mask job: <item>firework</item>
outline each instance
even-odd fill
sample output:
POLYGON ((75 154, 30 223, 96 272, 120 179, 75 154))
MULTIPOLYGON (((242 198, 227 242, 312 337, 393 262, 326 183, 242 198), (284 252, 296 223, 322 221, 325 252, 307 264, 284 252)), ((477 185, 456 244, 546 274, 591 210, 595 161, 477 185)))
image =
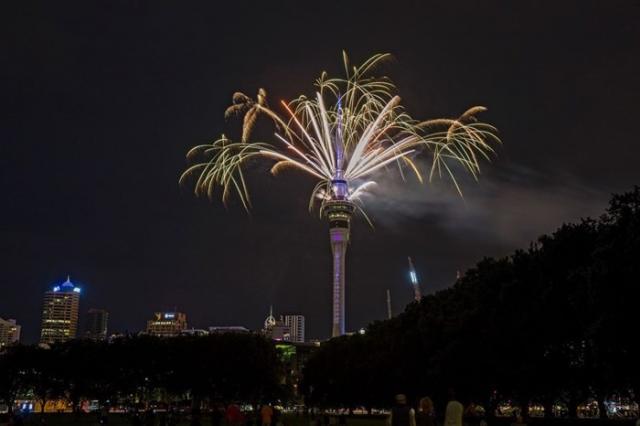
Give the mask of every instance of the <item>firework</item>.
POLYGON ((472 107, 455 119, 416 120, 406 112, 391 80, 374 74, 377 65, 389 58, 389 54, 376 54, 359 66, 351 67, 347 55, 343 54, 345 77, 331 78, 324 71, 315 82, 315 93, 311 96, 302 95, 290 102, 281 102, 277 111, 268 105, 266 90, 259 89, 256 101, 239 91, 232 96, 233 103, 225 112, 226 118, 238 114, 244 114, 241 142, 234 142, 223 136, 214 142, 194 147, 187 154, 188 160, 194 162, 180 177, 181 183, 190 177, 195 176, 195 194, 213 197, 215 188, 221 188, 223 203, 235 192, 245 209, 251 208, 244 168, 249 160, 259 158, 271 162, 271 173, 275 175, 288 169, 296 169, 317 181, 310 195, 309 210, 319 205, 319 213, 329 218, 334 261, 334 335, 344 334, 344 258, 349 237, 349 225, 352 213, 358 209, 368 220, 363 208, 363 195, 371 192, 376 185, 374 178, 383 178, 393 168, 397 168, 404 178, 406 172, 413 174, 422 183, 424 179, 415 158, 425 156, 430 169, 425 175, 431 180, 435 177, 449 176, 457 191, 462 193, 453 171, 463 168, 476 179, 480 173, 480 160, 489 159, 499 141, 495 127, 477 120, 476 115, 484 111, 485 107, 472 107), (259 114, 275 122, 275 133, 272 141, 251 141, 251 134, 259 114))
POLYGON ((315 83, 316 91, 312 97, 302 96, 288 103, 281 102, 282 113, 268 107, 265 89, 260 89, 256 101, 240 92, 233 94, 233 103, 225 112, 226 118, 235 114, 244 114, 241 142, 233 142, 224 136, 211 143, 194 147, 187 154, 188 160, 202 159, 186 169, 179 182, 196 175, 195 194, 213 197, 215 187, 222 188, 222 201, 226 201, 234 191, 246 209, 250 207, 250 199, 243 167, 250 158, 259 157, 274 163, 270 171, 275 175, 287 169, 296 169, 316 179, 317 183, 311 194, 309 205, 311 209, 319 201, 320 213, 324 202, 334 199, 348 199, 362 207, 362 196, 376 185, 371 176, 394 165, 402 172, 408 170, 422 183, 423 175, 415 161, 417 155, 426 156, 430 161, 429 178, 448 176, 461 194, 460 187, 454 173, 454 164, 461 166, 476 179, 480 172, 480 158, 488 159, 493 150, 492 142, 499 142, 495 127, 475 119, 478 113, 485 111, 484 107, 477 106, 469 109, 456 119, 435 119, 423 121, 413 119, 402 107, 394 85, 388 78, 372 76, 372 72, 377 64, 389 57, 389 54, 377 54, 358 67, 350 67, 348 59, 344 54, 345 78, 329 78, 325 71, 315 83), (251 132, 260 113, 273 120, 277 129, 272 142, 259 141, 250 143, 251 132))

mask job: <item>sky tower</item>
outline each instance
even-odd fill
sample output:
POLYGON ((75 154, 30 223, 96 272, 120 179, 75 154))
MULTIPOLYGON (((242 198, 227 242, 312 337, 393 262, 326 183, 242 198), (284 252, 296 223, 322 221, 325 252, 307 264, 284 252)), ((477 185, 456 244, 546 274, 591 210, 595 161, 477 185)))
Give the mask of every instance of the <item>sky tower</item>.
POLYGON ((411 257, 408 257, 409 267, 409 272, 411 283, 413 287, 414 291, 414 298, 416 301, 420 301, 422 297, 419 282, 417 276, 411 257))
POLYGON ((342 110, 340 98, 338 100, 338 117, 335 135, 333 139, 335 154, 335 166, 333 178, 330 182, 330 197, 323 204, 323 212, 329 222, 329 231, 333 262, 333 274, 332 278, 333 298, 332 337, 340 336, 345 334, 345 258, 350 235, 350 222, 356 207, 349 198, 350 193, 348 183, 344 176, 344 144, 342 130, 342 110))

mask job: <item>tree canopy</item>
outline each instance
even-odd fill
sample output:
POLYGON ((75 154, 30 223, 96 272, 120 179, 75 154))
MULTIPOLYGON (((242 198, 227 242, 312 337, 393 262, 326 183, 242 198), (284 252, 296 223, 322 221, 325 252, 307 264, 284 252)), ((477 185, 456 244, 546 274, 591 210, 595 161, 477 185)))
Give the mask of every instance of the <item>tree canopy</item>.
POLYGON ((391 319, 370 324, 365 334, 331 339, 306 364, 304 388, 308 401, 317 404, 352 406, 388 406, 395 393, 405 393, 413 398, 430 395, 442 400, 447 388, 454 387, 465 400, 480 402, 490 409, 502 398, 511 398, 526 407, 530 400, 548 406, 558 398, 564 399, 575 412, 575 404, 589 397, 601 400, 614 393, 628 393, 640 390, 640 351, 637 343, 640 260, 640 188, 636 187, 630 192, 613 196, 605 213, 599 219, 584 219, 579 223, 562 225, 554 234, 542 236, 527 249, 519 250, 504 258, 484 258, 450 288, 437 292, 409 305, 403 313, 391 319))
POLYGON ((252 403, 278 398, 282 393, 282 366, 273 343, 259 335, 230 333, 210 336, 163 338, 144 336, 116 338, 111 342, 97 342, 86 340, 74 340, 45 349, 37 346, 13 346, 0 356, 0 400, 10 407, 19 395, 32 398, 43 405, 52 399, 65 398, 77 408, 82 399, 93 399, 105 404, 159 401, 180 403, 187 400, 196 405, 202 401, 244 401, 252 403))

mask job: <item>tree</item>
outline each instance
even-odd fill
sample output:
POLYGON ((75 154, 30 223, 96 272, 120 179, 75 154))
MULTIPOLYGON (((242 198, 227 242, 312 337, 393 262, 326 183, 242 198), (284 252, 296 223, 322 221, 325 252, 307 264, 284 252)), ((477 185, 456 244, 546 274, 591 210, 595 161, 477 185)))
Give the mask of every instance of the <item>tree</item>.
POLYGON ((428 393, 443 402, 443 390, 453 385, 465 400, 483 401, 491 409, 502 395, 516 400, 525 412, 531 400, 542 402, 548 414, 555 399, 566 394, 574 416, 576 404, 593 395, 601 402, 601 413, 605 414, 604 399, 614 392, 640 389, 639 350, 634 341, 637 321, 634 315, 640 292, 637 282, 640 271, 640 188, 636 187, 631 192, 613 197, 606 213, 598 220, 586 219, 576 224, 565 224, 552 234, 541 237, 527 249, 500 259, 485 258, 450 287, 409 305, 398 317, 370 325, 365 336, 353 336, 334 339, 323 345, 309 362, 305 374, 304 388, 309 401, 318 404, 366 404, 388 405, 394 392, 406 392, 412 399, 428 393))

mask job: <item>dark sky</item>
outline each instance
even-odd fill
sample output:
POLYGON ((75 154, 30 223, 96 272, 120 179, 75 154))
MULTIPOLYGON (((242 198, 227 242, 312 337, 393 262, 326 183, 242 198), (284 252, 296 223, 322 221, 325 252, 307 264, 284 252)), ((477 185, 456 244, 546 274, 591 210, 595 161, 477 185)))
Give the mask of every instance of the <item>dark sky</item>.
POLYGON ((42 293, 68 274, 83 287, 82 312, 93 306, 110 309, 112 330, 140 330, 154 311, 176 307, 186 312, 193 326, 236 325, 258 328, 272 303, 277 313, 295 311, 306 315, 310 337, 326 337, 330 332, 330 258, 326 223, 307 213, 307 198, 314 182, 293 172, 274 177, 255 174, 252 179, 254 209, 249 217, 234 202, 226 210, 220 203, 197 199, 177 184, 189 146, 210 141, 239 123, 224 123, 223 112, 235 89, 252 94, 264 86, 275 101, 310 92, 320 70, 340 71, 342 48, 357 62, 377 52, 391 52, 396 59, 380 70, 394 79, 410 113, 417 118, 451 117, 478 103, 490 109, 482 118, 496 125, 504 142, 494 163, 486 165, 480 183, 465 182, 463 202, 446 181, 430 186, 387 180, 369 205, 376 229, 356 220, 348 255, 347 328, 353 330, 385 315, 385 289, 390 288, 396 313, 410 300, 406 256, 411 254, 428 293, 452 284, 456 271, 468 268, 484 256, 502 256, 566 222, 602 212, 610 195, 639 183, 637 126, 640 94, 640 3, 636 1, 323 1, 196 2, 83 0, 75 2, 4 2, 0 8, 0 188, 2 197, 0 213, 0 317, 18 318, 28 343, 37 340, 42 293))

